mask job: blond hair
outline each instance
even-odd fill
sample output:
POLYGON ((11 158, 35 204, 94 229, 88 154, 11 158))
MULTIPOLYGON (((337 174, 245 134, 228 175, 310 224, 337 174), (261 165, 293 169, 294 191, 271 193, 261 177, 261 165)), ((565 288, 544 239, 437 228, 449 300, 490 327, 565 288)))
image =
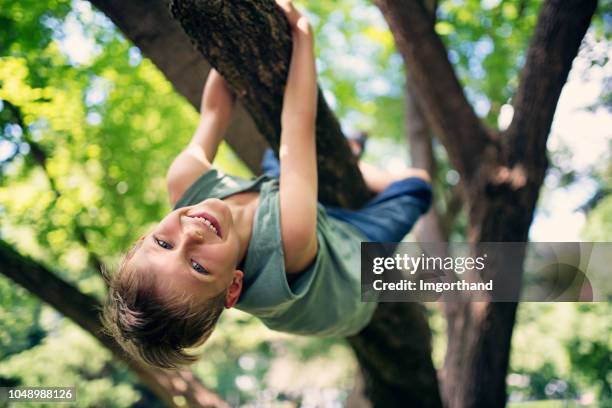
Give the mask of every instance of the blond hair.
POLYGON ((108 296, 102 311, 102 321, 105 332, 113 337, 124 350, 133 357, 150 365, 162 368, 175 368, 194 363, 200 356, 189 353, 188 349, 203 344, 210 336, 224 308, 224 303, 227 290, 209 299, 195 301, 180 294, 171 296, 161 296, 156 288, 154 279, 146 279, 147 274, 130 266, 129 260, 142 244, 142 238, 127 252, 116 273, 112 275, 105 271, 103 275, 108 285, 108 296))

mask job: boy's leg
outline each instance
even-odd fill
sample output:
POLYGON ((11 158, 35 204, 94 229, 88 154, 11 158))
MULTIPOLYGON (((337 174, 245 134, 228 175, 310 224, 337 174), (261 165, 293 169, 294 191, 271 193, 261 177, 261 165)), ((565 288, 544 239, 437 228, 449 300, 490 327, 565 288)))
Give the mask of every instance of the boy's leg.
POLYGON ((360 160, 358 164, 367 187, 374 193, 381 193, 393 183, 411 177, 418 177, 423 179, 428 182, 431 181, 428 173, 424 170, 416 168, 411 168, 405 169, 397 173, 390 173, 360 160))
POLYGON ((371 242, 400 242, 412 228, 420 216, 428 210, 431 204, 432 194, 431 185, 420 177, 410 176, 407 178, 391 182, 383 191, 367 202, 365 206, 358 210, 348 210, 329 206, 325 207, 328 215, 346 222, 360 230, 371 242))

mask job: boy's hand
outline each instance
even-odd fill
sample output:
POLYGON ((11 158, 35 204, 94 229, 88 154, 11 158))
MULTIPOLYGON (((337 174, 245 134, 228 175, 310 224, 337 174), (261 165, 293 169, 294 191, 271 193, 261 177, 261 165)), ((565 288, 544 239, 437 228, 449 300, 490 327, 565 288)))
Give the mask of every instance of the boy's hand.
POLYGON ((294 33, 302 33, 307 35, 311 35, 311 27, 309 22, 306 16, 304 16, 296 9, 291 0, 276 0, 277 5, 279 6, 284 13, 291 28, 294 33))

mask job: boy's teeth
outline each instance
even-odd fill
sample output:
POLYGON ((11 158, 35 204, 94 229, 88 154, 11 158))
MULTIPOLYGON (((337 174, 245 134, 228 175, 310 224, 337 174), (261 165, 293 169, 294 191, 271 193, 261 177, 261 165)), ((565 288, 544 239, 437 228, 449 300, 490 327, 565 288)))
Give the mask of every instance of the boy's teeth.
POLYGON ((193 217, 202 220, 204 220, 202 221, 216 233, 214 234, 217 234, 217 230, 214 226, 210 221, 203 217, 193 217))

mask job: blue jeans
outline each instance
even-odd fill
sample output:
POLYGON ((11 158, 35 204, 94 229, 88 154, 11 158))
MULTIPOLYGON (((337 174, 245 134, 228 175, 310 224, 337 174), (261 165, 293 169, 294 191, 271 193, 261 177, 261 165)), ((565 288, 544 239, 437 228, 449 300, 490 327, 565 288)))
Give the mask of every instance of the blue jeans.
MULTIPOLYGON (((421 215, 427 212, 431 204, 432 198, 432 189, 429 183, 420 178, 410 177, 392 183, 383 191, 372 198, 360 208, 355 210, 350 210, 333 206, 323 205, 329 216, 348 223, 360 231, 372 242, 400 242, 411 229, 421 215)), ((267 174, 274 177, 279 177, 280 173, 279 163, 271 149, 267 149, 262 159, 262 170, 267 174)))

